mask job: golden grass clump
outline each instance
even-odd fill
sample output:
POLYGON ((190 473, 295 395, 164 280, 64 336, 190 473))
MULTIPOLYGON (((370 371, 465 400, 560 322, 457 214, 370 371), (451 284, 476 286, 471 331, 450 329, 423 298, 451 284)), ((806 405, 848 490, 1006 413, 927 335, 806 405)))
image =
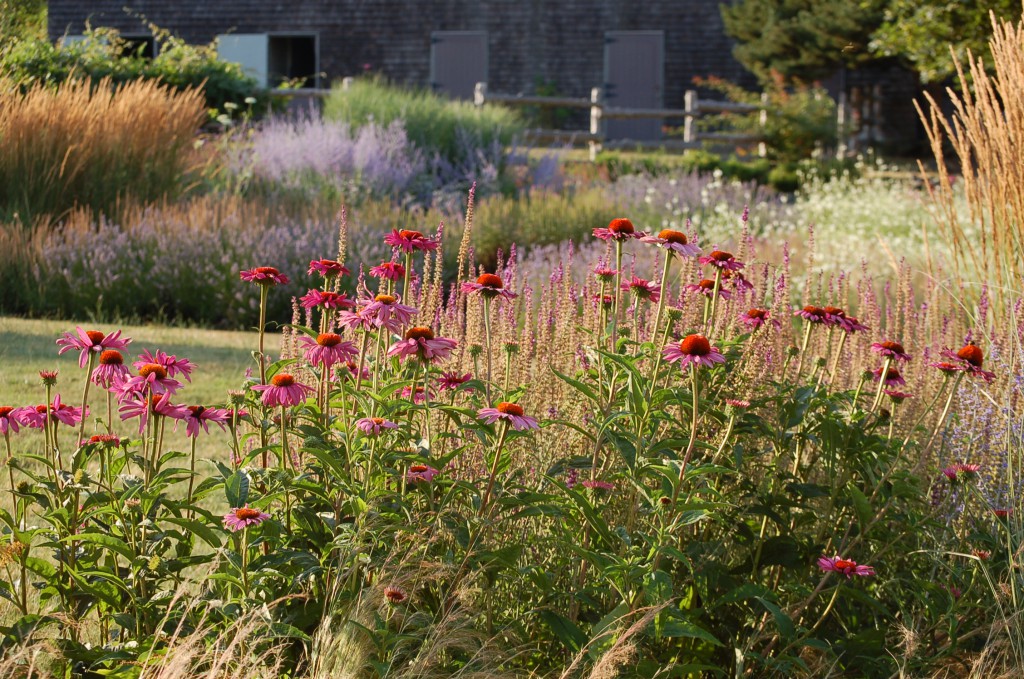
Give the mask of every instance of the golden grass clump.
POLYGON ((24 91, 12 82, 0 82, 0 215, 17 216, 26 224, 42 214, 58 218, 76 205, 109 214, 122 201, 148 201, 180 194, 196 164, 193 142, 206 113, 203 96, 200 90, 178 92, 154 81, 136 81, 115 87, 110 80, 70 80, 54 88, 36 84, 24 91))
POLYGON ((987 68, 980 57, 968 53, 966 65, 953 55, 961 91, 947 90, 955 113, 948 119, 938 102, 926 93, 927 111, 918 105, 918 111, 927 131, 940 176, 937 185, 931 185, 932 211, 941 232, 951 246, 961 279, 983 282, 993 290, 1017 291, 1020 287, 1020 277, 1024 271, 1024 223, 1020 218, 1024 213, 1024 159, 1020 152, 1020 142, 1024 135, 1024 19, 1016 21, 998 20, 992 12, 993 35, 989 43, 992 56, 991 68, 987 68), (954 201, 954 167, 946 160, 946 143, 951 147, 963 178, 963 189, 969 210, 967 215, 959 214, 954 201))

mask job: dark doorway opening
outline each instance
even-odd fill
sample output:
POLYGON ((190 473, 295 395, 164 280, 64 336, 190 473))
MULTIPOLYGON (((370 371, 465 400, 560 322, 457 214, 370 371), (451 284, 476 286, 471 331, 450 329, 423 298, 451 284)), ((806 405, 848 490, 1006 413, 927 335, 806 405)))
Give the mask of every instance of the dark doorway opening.
POLYGON ((311 88, 317 87, 319 82, 318 54, 317 35, 270 35, 268 46, 268 78, 270 86, 276 86, 285 81, 303 80, 302 87, 311 88))

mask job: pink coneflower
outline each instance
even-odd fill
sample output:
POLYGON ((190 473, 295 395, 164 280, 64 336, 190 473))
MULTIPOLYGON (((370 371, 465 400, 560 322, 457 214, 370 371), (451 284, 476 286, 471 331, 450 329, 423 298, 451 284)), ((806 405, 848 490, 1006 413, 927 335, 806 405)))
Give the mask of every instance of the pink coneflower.
MULTIPOLYGON (((684 287, 687 292, 698 293, 708 298, 712 298, 714 294, 715 282, 713 279, 703 279, 698 283, 692 284, 688 284, 684 287)), ((732 293, 719 284, 718 295, 721 299, 731 299, 732 293)))
POLYGON ((1013 512, 1013 510, 1009 508, 994 508, 992 511, 994 515, 997 519, 1007 519, 1013 512))
POLYGON ((250 508, 247 504, 240 508, 232 508, 223 518, 223 523, 225 528, 233 532, 237 532, 245 529, 251 526, 257 526, 270 518, 270 515, 254 508, 250 508))
POLYGON ((514 299, 518 295, 504 288, 504 284, 501 278, 497 274, 484 273, 477 278, 475 282, 466 282, 462 284, 461 288, 463 292, 470 294, 478 294, 486 298, 491 299, 498 297, 508 300, 514 299))
MULTIPOLYGON (((83 419, 82 409, 61 402, 61 398, 58 393, 49 408, 44 404, 37 406, 34 410, 26 409, 22 411, 22 422, 31 428, 43 428, 46 421, 48 409, 51 421, 60 422, 68 426, 77 426, 83 419)), ((90 411, 86 408, 84 416, 88 417, 90 411)))
POLYGON ((383 593, 385 600, 391 605, 396 606, 402 603, 407 599, 407 595, 403 589, 393 586, 384 587, 383 593))
POLYGON ((111 389, 119 394, 119 399, 131 393, 173 394, 183 386, 181 382, 169 376, 169 369, 157 363, 146 363, 139 365, 137 375, 126 379, 115 377, 111 389))
POLYGON ((441 374, 438 379, 438 383, 439 387, 442 391, 447 390, 455 390, 472 379, 472 373, 467 373, 460 375, 454 371, 446 371, 441 374))
POLYGON ((755 330, 763 326, 770 318, 771 314, 769 310, 760 308, 752 308, 747 311, 740 314, 738 320, 750 330, 755 330))
POLYGON ((977 464, 957 463, 945 468, 942 473, 953 483, 968 481, 975 479, 981 467, 977 464))
POLYGON ((831 306, 826 306, 821 309, 824 313, 824 324, 827 326, 836 326, 841 325, 842 320, 846 317, 846 313, 842 308, 831 306))
POLYGON ((285 407, 291 407, 302 403, 308 394, 314 391, 311 387, 297 382, 291 374, 280 373, 271 378, 271 384, 265 385, 252 385, 253 390, 262 392, 261 400, 264 405, 270 407, 280 406, 285 407))
POLYGON ((495 407, 479 409, 477 416, 487 424, 492 424, 499 420, 507 421, 511 427, 519 431, 533 429, 540 429, 536 419, 524 415, 524 411, 522 407, 516 404, 508 402, 499 402, 495 407))
POLYGON ((657 236, 646 235, 641 237, 642 242, 654 244, 659 247, 680 255, 693 257, 701 254, 701 249, 694 244, 690 244, 685 233, 670 229, 666 229, 659 232, 657 236))
POLYGON ((404 265, 396 262, 384 262, 369 269, 369 274, 374 277, 394 282, 395 281, 402 280, 405 274, 405 269, 404 265))
POLYGON ((161 350, 157 350, 154 355, 148 349, 143 351, 133 365, 137 370, 142 368, 145 364, 156 364, 165 368, 169 377, 175 378, 180 374, 184 376, 187 381, 191 382, 191 374, 196 365, 186 358, 180 358, 174 355, 170 355, 161 350))
POLYGON ((373 417, 371 418, 363 418, 356 421, 355 426, 365 434, 376 436, 388 430, 396 429, 400 426, 396 423, 379 417, 373 417))
POLYGON ((122 354, 116 350, 111 349, 101 352, 99 360, 99 364, 94 370, 91 377, 92 382, 105 388, 110 388, 115 380, 124 380, 130 378, 130 371, 124 364, 124 359, 122 354))
POLYGON ((969 343, 956 352, 946 349, 941 352, 942 356, 950 359, 960 366, 960 370, 969 374, 980 377, 987 382, 991 382, 995 377, 994 373, 982 369, 984 358, 983 352, 976 344, 969 343))
POLYGON ((581 485, 589 489, 609 492, 615 489, 614 483, 598 480, 584 480, 581 485))
POLYGON ((2 406, 0 409, 0 434, 6 435, 10 432, 19 433, 19 425, 23 426, 27 425, 30 418, 29 414, 30 408, 18 407, 2 406))
POLYGON ((415 464, 410 467, 406 474, 406 480, 410 483, 430 482, 440 471, 426 464, 415 464))
MULTIPOLYGON (((885 380, 885 386, 889 387, 900 386, 904 386, 906 383, 899 370, 893 367, 889 367, 886 373, 885 380)), ((875 381, 879 381, 882 376, 882 368, 880 367, 872 371, 875 381)))
POLYGON ((799 316, 811 323, 820 324, 825 322, 826 313, 824 309, 813 305, 808 305, 793 313, 794 315, 799 316))
POLYGON ((751 292, 754 288, 753 284, 746 279, 742 273, 728 270, 722 270, 722 280, 726 280, 731 282, 735 290, 741 292, 751 292))
POLYGON ((906 353, 902 344, 894 341, 875 342, 871 346, 872 351, 884 357, 897 361, 902 361, 906 362, 911 360, 911 356, 906 353))
POLYGON ((119 408, 119 413, 122 420, 139 418, 139 434, 143 432, 151 415, 158 415, 176 419, 183 419, 187 410, 184 405, 170 403, 170 393, 147 395, 134 392, 122 402, 119 408))
POLYGON ((725 359, 717 347, 713 347, 707 338, 701 335, 694 334, 686 337, 679 342, 667 345, 663 350, 663 357, 670 363, 679 363, 681 368, 685 370, 691 365, 696 366, 712 367, 716 363, 724 363, 725 359))
POLYGON ((593 299, 600 304, 606 309, 610 309, 614 303, 614 297, 610 295, 606 295, 594 294, 593 299))
POLYGON ((80 368, 85 368, 88 362, 90 353, 99 353, 108 349, 121 350, 126 349, 128 344, 132 341, 130 338, 120 339, 121 333, 120 329, 108 334, 95 330, 84 331, 81 327, 76 327, 77 336, 69 332, 65 332, 55 343, 62 348, 58 351, 58 355, 62 355, 68 351, 75 350, 80 350, 79 362, 80 368))
POLYGON ((991 556, 991 552, 987 550, 973 550, 972 555, 976 557, 982 561, 987 561, 991 556))
POLYGON ((620 286, 622 290, 630 291, 633 295, 639 299, 653 302, 657 302, 660 297, 660 285, 634 275, 628 282, 623 282, 620 286))
POLYGON ((349 269, 338 262, 334 260, 326 259, 321 259, 317 260, 312 260, 309 265, 308 275, 318 274, 325 278, 331 279, 343 275, 347 275, 350 273, 349 269))
MULTIPOLYGON (((335 373, 339 378, 344 379, 355 380, 359 368, 358 364, 353 361, 349 361, 341 365, 335 366, 335 373)), ((361 380, 368 380, 372 378, 372 374, 368 368, 364 366, 362 370, 361 380)))
POLYGON ((731 407, 740 410, 744 410, 750 407, 750 402, 746 400, 734 399, 728 398, 724 400, 726 404, 731 407))
POLYGON ((912 397, 913 394, 896 390, 888 389, 884 390, 884 392, 893 402, 897 404, 901 403, 905 400, 912 397))
POLYGON ((42 382, 45 386, 52 386, 56 385, 58 373, 59 371, 54 370, 52 371, 39 371, 39 375, 42 382))
POLYGON ((709 265, 722 270, 738 271, 744 267, 743 263, 735 259, 733 254, 725 251, 715 250, 707 255, 702 257, 698 260, 701 265, 709 265))
POLYGON ((433 331, 429 327, 417 326, 406 331, 405 338, 391 346, 386 354, 390 357, 415 357, 424 362, 434 362, 448 358, 457 345, 456 341, 441 337, 435 338, 433 331))
MULTIPOLYGON (((411 400, 414 405, 420 405, 426 402, 426 393, 423 386, 405 386, 402 390, 401 395, 402 399, 411 400)), ((431 391, 430 395, 432 401, 435 394, 431 391)))
POLYGON ((966 372, 965 367, 963 363, 941 362, 928 363, 930 367, 934 367, 947 375, 950 375, 959 372, 966 372))
POLYGON ((592 271, 599 280, 607 283, 613 281, 618 274, 622 272, 619 270, 613 269, 604 264, 598 264, 592 271))
POLYGON ((288 284, 289 278, 274 267, 266 266, 262 266, 249 270, 244 270, 240 272, 240 279, 247 282, 253 282, 259 285, 273 286, 279 284, 288 284))
POLYGON ((231 410, 208 407, 201 405, 193 405, 184 407, 176 418, 186 422, 186 437, 197 438, 201 427, 205 433, 209 433, 209 424, 213 423, 219 425, 221 429, 225 431, 225 425, 230 421, 231 410))
POLYGON ((327 309, 347 309, 354 306, 354 302, 344 293, 338 293, 316 289, 312 289, 299 299, 302 307, 308 309, 316 308, 327 309))
POLYGON ((859 320, 855 317, 846 315, 838 320, 838 325, 844 332, 851 334, 866 331, 870 329, 869 327, 859 322, 859 320))
POLYGON ((612 240, 619 241, 642 237, 644 234, 636 232, 635 227, 629 219, 623 218, 612 219, 607 228, 597 228, 593 229, 593 235, 596 237, 606 241, 612 240))
POLYGON ((858 565, 855 561, 841 558, 838 555, 834 557, 824 557, 819 558, 817 563, 822 570, 828 572, 835 572, 845 575, 849 580, 853 575, 864 576, 872 576, 876 574, 872 566, 858 565))
POLYGON ((121 444, 121 440, 118 436, 110 434, 98 434, 90 437, 87 441, 83 442, 83 445, 88 444, 100 446, 107 448, 118 448, 121 444))
POLYGON ((305 349, 304 357, 309 364, 323 367, 328 370, 336 364, 346 363, 354 359, 358 354, 358 349, 353 342, 342 339, 340 335, 333 333, 320 333, 315 339, 306 335, 300 336, 298 341, 305 349))
POLYGON ((419 231, 411 230, 403 230, 393 229, 384 239, 386 243, 396 250, 400 250, 406 253, 410 253, 417 250, 424 251, 431 251, 439 248, 439 243, 435 240, 427 237, 419 231))
POLYGON ((360 316, 374 327, 386 329, 389 333, 400 334, 403 327, 410 323, 412 318, 417 312, 416 308, 401 304, 397 295, 379 294, 372 301, 366 302, 359 312, 360 316))

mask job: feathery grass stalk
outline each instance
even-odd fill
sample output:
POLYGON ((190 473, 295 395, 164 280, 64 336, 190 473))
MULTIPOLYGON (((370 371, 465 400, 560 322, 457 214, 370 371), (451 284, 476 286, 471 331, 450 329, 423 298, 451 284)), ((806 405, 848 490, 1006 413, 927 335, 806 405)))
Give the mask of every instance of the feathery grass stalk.
POLYGON ((82 401, 82 414, 79 427, 78 439, 76 446, 80 445, 84 437, 84 430, 87 417, 87 410, 88 398, 91 382, 91 378, 93 371, 96 357, 96 353, 90 350, 88 357, 88 363, 85 378, 82 401))
POLYGON ((493 489, 502 451, 510 426, 507 421, 502 420, 500 426, 500 432, 494 450, 494 458, 489 473, 488 484, 480 505, 478 516, 482 517, 487 507, 493 489))
POLYGON ((888 373, 893 363, 893 358, 890 356, 886 356, 879 376, 879 382, 874 399, 870 408, 869 412, 874 412, 880 405, 886 382, 888 377, 888 373))

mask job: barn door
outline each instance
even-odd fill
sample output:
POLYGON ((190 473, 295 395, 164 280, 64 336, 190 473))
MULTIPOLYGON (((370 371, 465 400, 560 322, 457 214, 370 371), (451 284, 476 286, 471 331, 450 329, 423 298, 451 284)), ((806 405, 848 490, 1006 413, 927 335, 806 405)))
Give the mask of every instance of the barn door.
POLYGON ((487 32, 454 31, 432 32, 431 40, 430 85, 435 92, 446 94, 452 98, 472 100, 476 82, 486 82, 488 77, 487 32))
MULTIPOLYGON (((604 68, 604 85, 605 99, 608 106, 624 108, 663 108, 664 72, 664 33, 660 31, 614 31, 605 33, 604 68)), ((606 134, 611 139, 659 140, 662 135, 662 119, 606 120, 606 134)))

